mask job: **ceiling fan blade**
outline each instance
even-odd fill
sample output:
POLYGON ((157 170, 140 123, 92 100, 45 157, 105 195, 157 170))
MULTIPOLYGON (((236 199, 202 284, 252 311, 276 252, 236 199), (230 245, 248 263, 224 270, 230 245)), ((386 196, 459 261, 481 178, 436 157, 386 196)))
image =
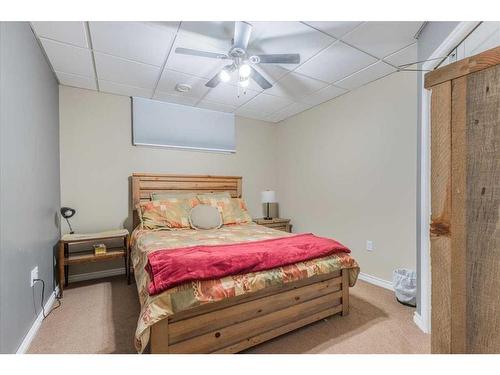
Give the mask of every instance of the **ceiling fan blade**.
POLYGON ((251 67, 252 72, 251 76, 254 80, 260 87, 264 89, 268 89, 272 87, 272 84, 258 72, 255 68, 251 67))
POLYGON ((240 48, 246 50, 248 45, 252 29, 252 25, 246 22, 242 21, 235 21, 234 37, 233 46, 235 48, 240 48))
POLYGON ((218 72, 215 76, 206 83, 205 86, 210 88, 214 88, 221 82, 220 77, 220 72, 218 72))
POLYGON ((188 55, 203 57, 219 59, 227 59, 228 57, 227 55, 219 53, 209 52, 197 50, 186 48, 179 47, 175 49, 175 53, 181 54, 188 55))
POLYGON ((260 55, 256 55, 260 61, 259 62, 259 63, 264 64, 299 64, 300 62, 300 54, 262 54, 260 55))

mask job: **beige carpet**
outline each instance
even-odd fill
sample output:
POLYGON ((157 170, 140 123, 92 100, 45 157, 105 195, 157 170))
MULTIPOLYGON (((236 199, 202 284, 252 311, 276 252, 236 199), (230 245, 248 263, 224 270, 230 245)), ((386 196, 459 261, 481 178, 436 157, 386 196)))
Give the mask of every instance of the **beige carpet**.
MULTIPOLYGON (((412 321, 414 309, 397 303, 392 292, 358 280, 357 285, 351 289, 351 312, 347 317, 336 316, 320 321, 245 351, 245 353, 430 353, 430 337, 419 330, 412 321)), ((135 284, 127 285, 124 277, 114 277, 97 281, 70 284, 69 288, 65 291, 61 307, 54 310, 44 321, 30 348, 28 353, 134 353, 133 340, 139 308, 135 284)))

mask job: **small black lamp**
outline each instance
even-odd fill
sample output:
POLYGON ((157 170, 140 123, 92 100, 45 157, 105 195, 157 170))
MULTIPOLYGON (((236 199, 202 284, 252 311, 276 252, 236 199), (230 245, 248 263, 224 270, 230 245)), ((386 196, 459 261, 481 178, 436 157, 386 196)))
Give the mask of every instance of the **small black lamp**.
POLYGON ((60 210, 61 215, 65 218, 70 229, 70 234, 74 234, 74 232, 68 219, 72 217, 73 217, 76 212, 76 210, 68 207, 62 207, 60 210))

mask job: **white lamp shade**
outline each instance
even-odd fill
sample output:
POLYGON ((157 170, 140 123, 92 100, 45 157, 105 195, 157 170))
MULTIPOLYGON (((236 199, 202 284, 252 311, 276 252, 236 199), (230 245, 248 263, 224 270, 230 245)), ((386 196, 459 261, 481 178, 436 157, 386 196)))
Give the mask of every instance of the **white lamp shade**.
POLYGON ((267 190, 261 192, 261 199, 262 203, 276 203, 277 201, 276 197, 276 193, 275 191, 267 190))

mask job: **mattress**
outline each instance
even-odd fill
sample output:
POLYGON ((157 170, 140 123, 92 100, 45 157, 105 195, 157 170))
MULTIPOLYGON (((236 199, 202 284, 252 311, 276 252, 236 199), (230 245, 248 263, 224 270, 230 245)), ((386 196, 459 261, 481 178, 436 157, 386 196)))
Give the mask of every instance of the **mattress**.
POLYGON ((204 304, 218 301, 258 291, 269 287, 296 281, 317 275, 325 274, 345 269, 349 270, 349 286, 354 286, 359 272, 359 268, 355 260, 346 253, 337 254, 263 271, 229 276, 220 279, 191 281, 171 288, 159 294, 150 296, 148 292, 149 276, 145 269, 148 253, 163 249, 172 249, 200 245, 214 245, 247 242, 290 236, 291 234, 251 223, 242 225, 227 225, 219 229, 209 230, 177 230, 173 231, 163 230, 148 230, 136 229, 131 235, 132 259, 141 308, 135 336, 135 345, 138 352, 142 352, 149 341, 150 327, 157 322, 175 313, 204 304))

